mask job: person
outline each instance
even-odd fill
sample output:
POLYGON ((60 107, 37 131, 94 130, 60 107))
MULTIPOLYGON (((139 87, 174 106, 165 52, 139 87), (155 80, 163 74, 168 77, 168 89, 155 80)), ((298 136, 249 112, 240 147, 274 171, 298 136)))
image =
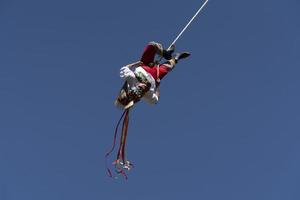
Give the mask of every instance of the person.
POLYGON ((180 59, 187 58, 191 54, 187 52, 178 53, 173 56, 173 54, 176 46, 172 45, 169 49, 164 49, 160 43, 154 42, 149 42, 146 46, 141 57, 140 61, 135 62, 125 66, 120 69, 120 76, 125 82, 123 89, 125 86, 126 91, 121 92, 119 97, 116 102, 117 105, 122 105, 126 108, 130 107, 136 102, 140 100, 141 98, 150 104, 154 104, 158 103, 160 94, 159 90, 159 86, 162 79, 171 71, 172 71, 180 59), (166 61, 161 64, 155 60, 156 55, 163 57, 166 61))

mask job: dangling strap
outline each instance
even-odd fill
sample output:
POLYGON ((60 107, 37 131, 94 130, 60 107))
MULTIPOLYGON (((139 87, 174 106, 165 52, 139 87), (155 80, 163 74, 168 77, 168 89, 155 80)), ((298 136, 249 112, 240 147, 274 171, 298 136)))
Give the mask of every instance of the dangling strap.
POLYGON ((108 173, 109 176, 112 177, 112 174, 110 169, 107 164, 107 160, 109 156, 114 150, 116 144, 117 138, 118 128, 123 118, 126 113, 126 109, 121 116, 119 120, 115 129, 114 137, 113 140, 113 144, 111 148, 105 155, 106 162, 106 166, 108 173))
POLYGON ((117 159, 123 161, 121 162, 125 163, 125 148, 127 135, 129 120, 129 109, 128 109, 126 110, 125 111, 125 116, 123 122, 122 128, 122 132, 120 142, 119 151, 118 149, 117 159))
POLYGON ((122 174, 126 180, 128 178, 125 172, 125 170, 129 170, 134 166, 127 160, 126 159, 125 150, 127 134, 128 130, 129 118, 129 110, 131 109, 126 109, 123 113, 117 124, 115 131, 113 145, 110 151, 106 153, 105 157, 106 159, 106 167, 108 172, 108 176, 113 177, 113 175, 110 169, 107 164, 107 159, 110 154, 111 153, 112 153, 115 147, 117 138, 118 129, 121 122, 123 119, 122 127, 122 131, 121 135, 119 148, 116 160, 112 163, 115 168, 116 173, 118 174, 122 174))

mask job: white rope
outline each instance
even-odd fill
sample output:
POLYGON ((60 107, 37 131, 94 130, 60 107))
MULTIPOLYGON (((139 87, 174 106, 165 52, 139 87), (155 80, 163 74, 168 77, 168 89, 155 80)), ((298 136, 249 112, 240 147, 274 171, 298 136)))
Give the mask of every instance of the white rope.
MULTIPOLYGON (((207 4, 208 0, 206 0, 198 10, 195 14, 186 25, 178 35, 168 48, 168 50, 170 49, 172 45, 176 43, 176 42, 181 36, 188 27, 200 12, 204 7, 207 4)), ((160 67, 158 64, 157 71, 157 80, 155 80, 159 83, 160 82, 159 75, 159 67, 160 67)), ((162 58, 161 56, 160 61, 162 58)))
POLYGON ((170 49, 171 46, 176 43, 176 42, 188 27, 200 12, 204 7, 208 1, 209 0, 206 0, 198 10, 196 13, 191 19, 188 23, 179 34, 171 44, 168 49, 170 49))

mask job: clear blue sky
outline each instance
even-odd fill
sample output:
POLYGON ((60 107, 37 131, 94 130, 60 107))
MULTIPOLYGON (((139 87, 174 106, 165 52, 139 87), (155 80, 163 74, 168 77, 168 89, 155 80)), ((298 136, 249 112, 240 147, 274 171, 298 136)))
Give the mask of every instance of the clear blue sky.
POLYGON ((128 156, 137 166, 129 175, 129 181, 118 180, 114 181, 106 176, 103 159, 105 150, 111 146, 114 126, 122 112, 112 105, 122 83, 118 76, 119 68, 123 65, 138 60, 146 42, 154 40, 168 46, 188 20, 202 3, 202 1, 184 1, 160 0, 144 1, 54 0, 50 1, 30 0, 1 0, 0 7, 0 200, 113 200, 117 199, 132 200, 200 199, 211 200, 300 200, 300 194, 300 104, 300 55, 300 1, 294 0, 210 1, 204 11, 177 43, 177 50, 189 50, 193 56, 179 64, 171 74, 162 81, 160 104, 154 107, 140 102, 132 112, 128 140, 128 156))

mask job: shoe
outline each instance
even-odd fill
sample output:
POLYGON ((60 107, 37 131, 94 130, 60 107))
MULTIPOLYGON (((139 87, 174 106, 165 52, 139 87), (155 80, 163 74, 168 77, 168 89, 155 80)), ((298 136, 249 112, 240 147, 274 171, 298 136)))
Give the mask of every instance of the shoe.
POLYGON ((181 53, 177 53, 174 58, 176 63, 181 59, 183 59, 189 57, 191 54, 188 52, 183 52, 181 53))
POLYGON ((173 59, 172 58, 172 54, 173 54, 175 49, 175 45, 172 45, 171 47, 166 50, 167 49, 163 49, 163 56, 162 54, 163 58, 165 58, 167 60, 173 59))

